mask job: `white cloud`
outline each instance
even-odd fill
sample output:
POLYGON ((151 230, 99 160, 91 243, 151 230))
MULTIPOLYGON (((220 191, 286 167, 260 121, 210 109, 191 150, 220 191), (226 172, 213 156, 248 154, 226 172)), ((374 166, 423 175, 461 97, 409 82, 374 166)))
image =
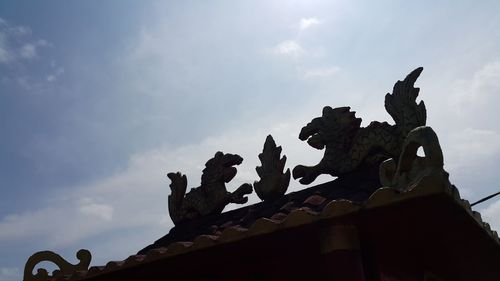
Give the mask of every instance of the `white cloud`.
POLYGON ((322 78, 329 78, 334 76, 338 74, 341 68, 334 66, 330 67, 314 68, 305 70, 303 74, 303 77, 307 79, 322 78))
POLYGON ((80 213, 90 216, 94 216, 103 220, 107 221, 111 221, 113 216, 113 212, 114 210, 112 206, 105 204, 94 203, 92 200, 87 198, 86 200, 82 200, 82 204, 79 208, 80 213))
POLYGON ((305 30, 309 28, 320 24, 321 22, 320 20, 314 17, 310 17, 312 18, 301 18, 299 26, 300 30, 305 30))
POLYGON ((489 130, 483 130, 471 128, 466 128, 453 134, 449 138, 450 143, 447 149, 448 155, 447 168, 451 171, 461 168, 471 168, 487 164, 489 159, 491 160, 491 156, 500 154, 500 132, 489 130))
POLYGON ((296 42, 291 40, 287 40, 280 43, 276 46, 273 49, 274 53, 283 56, 291 57, 296 58, 304 54, 304 49, 296 42))
POLYGON ((28 43, 21 47, 20 51, 19 52, 21 58, 27 59, 31 59, 36 57, 37 56, 36 49, 35 45, 28 43))
POLYGON ((458 114, 467 114, 473 117, 477 116, 481 117, 482 113, 484 113, 485 109, 489 110, 492 109, 496 111, 496 107, 500 101, 500 59, 487 64, 473 74, 472 78, 455 81, 452 93, 452 97, 451 101, 457 111, 458 114))
POLYGON ((500 231, 500 201, 498 198, 497 201, 493 203, 486 208, 481 210, 480 212, 484 221, 489 223, 492 229, 497 230, 495 231, 500 231))
POLYGON ((52 45, 49 42, 43 39, 34 40, 31 38, 32 32, 30 28, 25 26, 15 26, 2 19, 0 22, 0 62, 5 64, 20 60, 29 60, 37 57, 38 53, 37 51, 39 47, 48 47, 52 45))
POLYGON ((498 120, 498 105, 500 101, 500 61, 493 61, 486 64, 471 75, 469 79, 455 80, 450 94, 443 96, 445 100, 440 101, 452 105, 446 107, 447 115, 454 120, 438 120, 438 122, 445 122, 443 126, 447 131, 445 136, 446 144, 442 147, 445 152, 447 170, 451 172, 477 171, 485 170, 485 167, 494 166, 500 154, 500 124, 498 120))
POLYGON ((16 80, 18 85, 25 89, 30 90, 33 88, 33 85, 30 80, 27 76, 20 76, 16 78, 16 80))
POLYGON ((0 20, 0 31, 5 34, 18 37, 20 36, 31 35, 32 31, 30 27, 18 25, 13 25, 8 22, 8 21, 1 19, 0 20))
POLYGON ((7 281, 20 280, 22 277, 19 268, 13 267, 0 267, 0 281, 7 281))
POLYGON ((499 160, 500 152, 500 132, 489 130, 483 130, 471 128, 466 128, 444 136, 445 142, 441 142, 445 159, 445 168, 450 174, 451 180, 455 183, 454 181, 458 180, 458 187, 463 198, 477 198, 484 195, 485 190, 490 190, 491 186, 487 179, 491 177, 492 167, 496 167, 499 160), (479 189, 477 185, 486 185, 483 190, 479 189))
POLYGON ((8 42, 8 33, 4 26, 3 22, 0 22, 0 63, 6 63, 13 59, 13 55, 9 49, 8 42))
POLYGON ((0 44, 0 63, 5 63, 11 60, 11 54, 1 45, 1 41, 0 44))
MULTIPOLYGON (((55 71, 47 76, 46 79, 49 82, 55 82, 59 77, 60 76, 65 73, 65 69, 62 67, 58 67, 55 71)), ((55 62, 51 62, 51 67, 55 67, 55 62)))
POLYGON ((36 41, 36 45, 38 46, 45 47, 49 47, 53 46, 52 44, 47 41, 43 39, 38 39, 40 40, 36 41))

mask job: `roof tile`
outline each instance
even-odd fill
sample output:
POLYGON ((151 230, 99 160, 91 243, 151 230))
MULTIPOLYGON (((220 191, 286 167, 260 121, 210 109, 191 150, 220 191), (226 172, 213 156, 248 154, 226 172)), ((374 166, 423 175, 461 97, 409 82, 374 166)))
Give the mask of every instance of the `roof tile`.
POLYGON ((287 214, 296 209, 297 209, 296 203, 294 202, 288 202, 282 206, 279 210, 281 212, 287 214))
POLYGON ((271 220, 278 221, 283 221, 287 216, 287 214, 285 213, 280 212, 275 214, 271 217, 271 220))
POLYGON ((316 207, 322 205, 326 200, 326 198, 322 196, 318 195, 311 195, 313 196, 309 196, 303 203, 304 205, 308 205, 316 207))

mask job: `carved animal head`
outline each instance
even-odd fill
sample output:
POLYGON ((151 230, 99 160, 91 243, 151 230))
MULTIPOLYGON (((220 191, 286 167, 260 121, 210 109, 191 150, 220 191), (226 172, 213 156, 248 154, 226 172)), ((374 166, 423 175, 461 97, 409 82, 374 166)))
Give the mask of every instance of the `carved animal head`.
POLYGON ((323 109, 322 116, 315 118, 302 129, 299 135, 299 139, 307 141, 309 145, 317 149, 323 149, 328 144, 334 144, 342 146, 348 145, 354 136, 356 132, 360 128, 361 118, 355 118, 355 111, 350 111, 350 107, 346 107, 332 108, 326 105, 323 109))
POLYGON ((238 155, 220 152, 217 152, 214 157, 206 162, 205 167, 203 171, 202 178, 202 184, 208 184, 220 182, 224 182, 227 183, 233 179, 237 172, 237 169, 233 166, 241 164, 244 159, 238 155))

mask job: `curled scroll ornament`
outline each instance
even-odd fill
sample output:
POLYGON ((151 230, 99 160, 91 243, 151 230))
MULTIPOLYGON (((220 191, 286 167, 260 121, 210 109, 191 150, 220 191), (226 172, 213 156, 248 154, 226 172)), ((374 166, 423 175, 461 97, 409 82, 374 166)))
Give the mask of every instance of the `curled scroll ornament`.
POLYGON ((51 251, 44 251, 38 252, 34 254, 30 257, 26 263, 24 271, 24 276, 23 281, 46 281, 58 276, 71 274, 77 272, 75 271, 87 270, 90 264, 91 258, 91 253, 85 249, 81 249, 76 253, 76 257, 80 262, 74 265, 65 260, 59 255, 51 251), (52 276, 49 275, 46 269, 40 268, 38 269, 36 274, 33 274, 34 267, 40 263, 46 261, 51 262, 59 267, 59 270, 55 270, 52 272, 52 276))
POLYGON ((416 185, 425 181, 434 180, 449 185, 449 175, 443 168, 444 163, 442 151, 436 134, 431 127, 426 126, 422 126, 416 128, 409 133, 404 142, 401 154, 397 162, 393 159, 389 159, 380 164, 380 181, 383 186, 392 187, 401 191, 412 189, 416 185), (417 149, 422 146, 425 156, 421 157, 417 155, 417 149))

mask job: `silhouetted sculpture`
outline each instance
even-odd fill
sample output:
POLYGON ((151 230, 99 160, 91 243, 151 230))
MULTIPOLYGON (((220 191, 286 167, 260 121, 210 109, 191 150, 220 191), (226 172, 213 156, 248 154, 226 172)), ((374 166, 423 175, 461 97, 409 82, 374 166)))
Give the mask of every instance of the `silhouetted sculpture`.
POLYGON ((410 132, 404 142, 402 151, 396 166, 396 160, 391 158, 383 162, 380 166, 380 181, 383 186, 392 187, 402 191, 411 189, 424 180, 437 180, 442 183, 450 184, 448 179, 449 175, 443 168, 443 156, 439 141, 437 136, 431 127, 423 126, 415 129, 410 132), (419 147, 423 148, 425 156, 421 157, 416 154, 419 147))
POLYGON ((23 281, 47 281, 52 280, 57 277, 63 275, 72 274, 79 270, 88 270, 90 264, 91 258, 91 254, 88 250, 82 249, 77 252, 76 256, 80 262, 78 264, 74 265, 70 263, 65 260, 59 255, 53 252, 49 251, 44 251, 38 252, 34 254, 30 257, 26 263, 24 271, 24 276, 23 281), (40 268, 38 269, 36 274, 32 274, 34 269, 40 262, 51 262, 58 266, 60 270, 54 270, 50 277, 46 269, 40 268))
POLYGON ((225 154, 221 152, 217 152, 214 157, 206 162, 201 179, 201 186, 196 188, 192 188, 190 192, 186 194, 187 184, 187 178, 179 172, 175 173, 169 173, 168 176, 171 180, 171 194, 168 198, 169 206, 169 213, 174 224, 204 216, 221 213, 227 204, 232 203, 244 204, 249 199, 243 195, 252 193, 252 186, 249 184, 243 184, 235 191, 231 193, 226 190, 225 184, 232 180, 237 173, 237 169, 232 166, 241 164, 243 160, 239 155, 233 154, 225 154))
POLYGON ((261 200, 274 200, 284 195, 288 187, 290 179, 290 172, 289 168, 284 174, 283 172, 287 158, 284 155, 281 159, 280 156, 282 150, 281 145, 277 147, 275 142, 271 135, 268 135, 265 142, 262 153, 258 156, 263 166, 256 167, 256 170, 261 180, 254 182, 254 189, 261 200))
POLYGON ((293 169, 293 177, 296 179, 300 178, 300 183, 307 184, 312 182, 321 174, 329 174, 333 176, 339 176, 354 171, 363 164, 377 165, 384 159, 399 157, 404 139, 412 129, 426 124, 426 110, 423 101, 417 104, 416 99, 420 89, 412 87, 423 69, 418 67, 402 81, 398 81, 395 85, 392 94, 385 95, 385 107, 387 111, 395 121, 395 125, 390 125, 386 122, 372 122, 366 127, 360 127, 361 119, 355 117, 355 112, 350 111, 350 107, 332 108, 328 106, 324 107, 322 116, 314 119, 301 130, 299 138, 307 141, 309 145, 317 149, 326 148, 323 159, 316 165, 311 167, 299 165, 293 169))

